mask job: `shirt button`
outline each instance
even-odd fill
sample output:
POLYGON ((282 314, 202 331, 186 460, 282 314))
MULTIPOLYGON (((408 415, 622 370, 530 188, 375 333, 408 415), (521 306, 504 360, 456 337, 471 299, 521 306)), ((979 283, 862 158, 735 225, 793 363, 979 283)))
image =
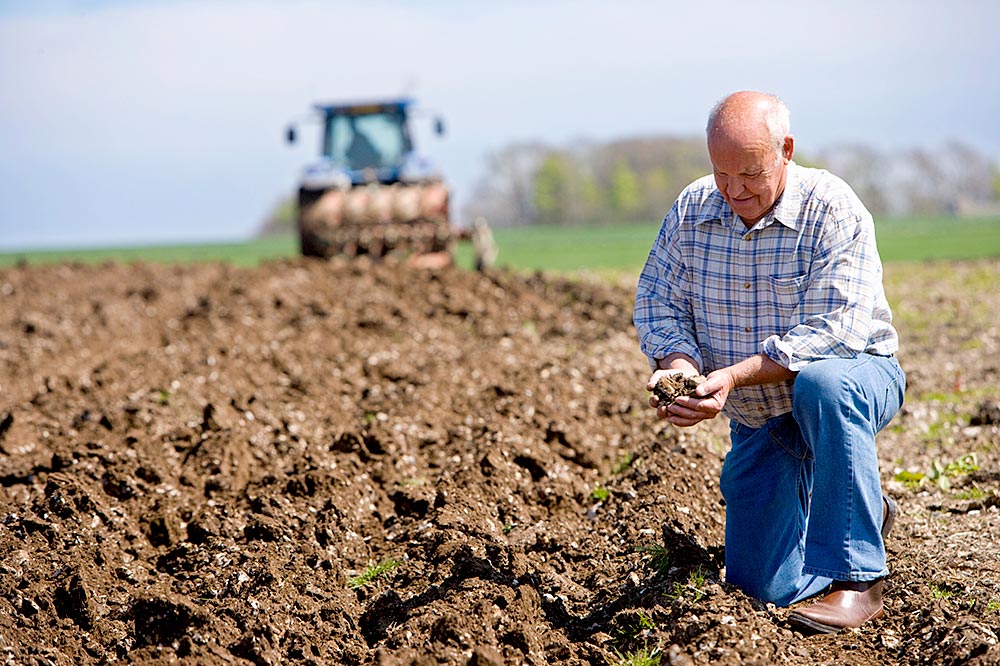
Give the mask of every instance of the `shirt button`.
POLYGON ((747 282, 744 285, 745 288, 747 289, 751 288, 751 283, 747 282))
POLYGON ((744 330, 748 333, 752 330, 750 326, 746 326, 744 330))

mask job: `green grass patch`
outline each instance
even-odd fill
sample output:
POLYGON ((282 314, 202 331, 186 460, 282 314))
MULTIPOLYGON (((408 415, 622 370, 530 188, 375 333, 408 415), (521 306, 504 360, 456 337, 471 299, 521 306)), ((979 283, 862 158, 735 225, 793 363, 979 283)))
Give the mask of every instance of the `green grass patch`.
POLYGON ((612 473, 614 475, 621 474, 629 469, 635 461, 635 457, 633 453, 628 453, 620 458, 617 463, 613 466, 612 473))
POLYGON ((978 501, 985 499, 990 496, 990 493, 976 485, 974 485, 967 489, 954 492, 953 494, 957 499, 978 501))
POLYGON ((608 661, 609 666, 659 666, 661 662, 661 651, 657 648, 650 648, 646 647, 636 651, 623 654, 616 650, 614 659, 608 661))
POLYGON ((594 500, 599 502, 603 502, 607 501, 610 497, 610 491, 603 486, 597 486, 592 490, 590 494, 590 498, 594 500))
POLYGON ((639 547, 637 551, 644 554, 649 558, 648 565, 660 575, 664 575, 669 572, 671 562, 669 553, 665 547, 661 544, 654 544, 650 546, 639 547))
POLYGON ((935 584, 931 584, 930 589, 931 597, 934 599, 947 599, 954 596, 954 592, 950 589, 942 585, 935 584))
POLYGON ((887 262, 898 261, 957 260, 1000 256, 1000 219, 992 217, 963 219, 943 217, 908 217, 876 220, 876 234, 881 258, 887 262))
POLYGON ((665 595, 670 601, 675 602, 682 598, 687 598, 696 603, 706 596, 704 589, 706 579, 706 575, 701 565, 700 565, 688 573, 688 578, 686 582, 675 582, 672 594, 665 595))
MULTIPOLYGON (((897 473, 893 479, 902 483, 910 490, 918 489, 928 482, 933 483, 946 492, 951 489, 951 480, 962 477, 979 470, 977 455, 973 452, 962 456, 950 462, 944 463, 938 460, 934 460, 929 471, 925 472, 904 470, 897 473)), ((971 489, 968 493, 975 493, 971 489)))
POLYGON ((637 613, 639 628, 644 631, 654 631, 657 627, 651 616, 648 615, 641 611, 637 613))
POLYGON ((951 486, 951 479, 963 476, 979 470, 978 460, 975 453, 969 453, 951 462, 945 463, 936 460, 932 463, 932 467, 929 475, 930 479, 938 485, 943 490, 949 490, 951 486))
POLYGON ((914 491, 925 485, 928 476, 922 472, 917 472, 906 470, 904 470, 897 473, 894 478, 897 482, 901 482, 910 490, 914 491))
POLYGON ((194 244, 76 249, 58 249, 0 253, 0 266, 10 266, 24 263, 31 264, 45 264, 65 262, 74 262, 91 264, 112 261, 120 262, 191 263, 221 262, 244 266, 254 266, 266 260, 297 256, 299 250, 297 239, 291 236, 283 236, 251 240, 247 242, 194 244))
POLYGON ((402 563, 393 559, 387 559, 377 564, 371 565, 366 568, 364 572, 348 581, 348 586, 353 589, 365 587, 397 568, 402 563))
POLYGON ((497 265, 522 270, 542 270, 562 273, 604 269, 638 272, 645 260, 659 229, 659 220, 647 223, 596 227, 529 227, 494 230, 494 237, 500 250, 497 259, 497 265))
MULTIPOLYGON (((527 271, 541 270, 559 273, 591 272, 601 276, 638 275, 659 230, 660 219, 607 226, 558 227, 541 226, 493 229, 493 234, 499 249, 496 266, 527 271)), ((915 262, 933 260, 988 258, 1000 256, 1000 218, 976 218, 970 219, 913 217, 876 220, 876 233, 882 258, 886 262, 915 262)), ((122 248, 49 250, 0 253, 0 267, 25 262, 30 264, 75 261, 90 263, 113 260, 181 263, 220 261, 243 265, 254 265, 269 259, 298 256, 298 238, 290 235, 253 240, 243 243, 174 245, 122 248)), ((456 246, 456 263, 463 268, 473 267, 473 248, 468 242, 456 246)))

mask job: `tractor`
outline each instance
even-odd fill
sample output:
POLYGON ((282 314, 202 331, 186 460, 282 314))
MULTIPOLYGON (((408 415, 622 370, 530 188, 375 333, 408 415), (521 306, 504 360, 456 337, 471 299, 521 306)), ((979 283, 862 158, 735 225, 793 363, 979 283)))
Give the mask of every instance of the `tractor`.
MULTIPOLYGON (((367 256, 375 260, 394 254, 430 265, 452 263, 453 244, 461 235, 449 222, 449 191, 435 165, 416 153, 410 127, 413 103, 409 98, 359 103, 326 103, 313 105, 322 120, 321 156, 304 169, 299 186, 297 222, 302 255, 322 258, 367 256)), ((443 120, 434 118, 434 132, 440 136, 444 133, 443 120)), ((287 142, 296 142, 295 125, 287 129, 287 142)))

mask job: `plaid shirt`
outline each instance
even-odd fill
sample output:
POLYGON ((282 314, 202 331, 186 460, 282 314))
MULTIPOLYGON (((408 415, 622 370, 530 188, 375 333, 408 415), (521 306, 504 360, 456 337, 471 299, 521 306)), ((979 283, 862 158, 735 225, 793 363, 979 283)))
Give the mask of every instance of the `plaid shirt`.
MULTIPOLYGON (((749 230, 725 202, 711 175, 699 179, 683 191, 665 218, 638 282, 634 318, 642 350, 652 364, 676 351, 694 358, 704 374, 761 353, 795 372, 814 360, 836 357, 854 357, 863 352, 889 356, 897 351, 898 339, 884 292, 872 217, 847 183, 825 171, 801 167, 792 162, 788 166, 786 188, 771 212, 749 230)), ((780 383, 736 388, 728 398, 723 414, 750 427, 759 427, 769 418, 791 411, 793 380, 780 383)))

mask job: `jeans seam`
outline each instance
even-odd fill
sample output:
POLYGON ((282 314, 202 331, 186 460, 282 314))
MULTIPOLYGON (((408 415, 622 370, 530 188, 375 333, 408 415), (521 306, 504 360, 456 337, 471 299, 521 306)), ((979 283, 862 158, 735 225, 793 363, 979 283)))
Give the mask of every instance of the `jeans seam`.
POLYGON ((886 415, 888 411, 890 402, 890 395, 893 390, 898 390, 899 380, 898 364, 893 370, 886 385, 885 395, 881 405, 881 412, 877 415, 876 426, 876 431, 879 431, 887 425, 886 415))
MULTIPOLYGON (((850 482, 848 486, 847 511, 846 510, 847 520, 844 547, 846 554, 846 559, 849 573, 854 569, 854 564, 851 550, 853 505, 855 502, 855 495, 854 491, 857 483, 854 464, 855 448, 856 443, 852 441, 847 441, 845 445, 847 457, 847 464, 850 471, 850 482)), ((850 419, 850 409, 846 401, 841 407, 842 413, 842 417, 845 421, 850 419)), ((853 440, 853 431, 849 431, 848 438, 853 440)))

